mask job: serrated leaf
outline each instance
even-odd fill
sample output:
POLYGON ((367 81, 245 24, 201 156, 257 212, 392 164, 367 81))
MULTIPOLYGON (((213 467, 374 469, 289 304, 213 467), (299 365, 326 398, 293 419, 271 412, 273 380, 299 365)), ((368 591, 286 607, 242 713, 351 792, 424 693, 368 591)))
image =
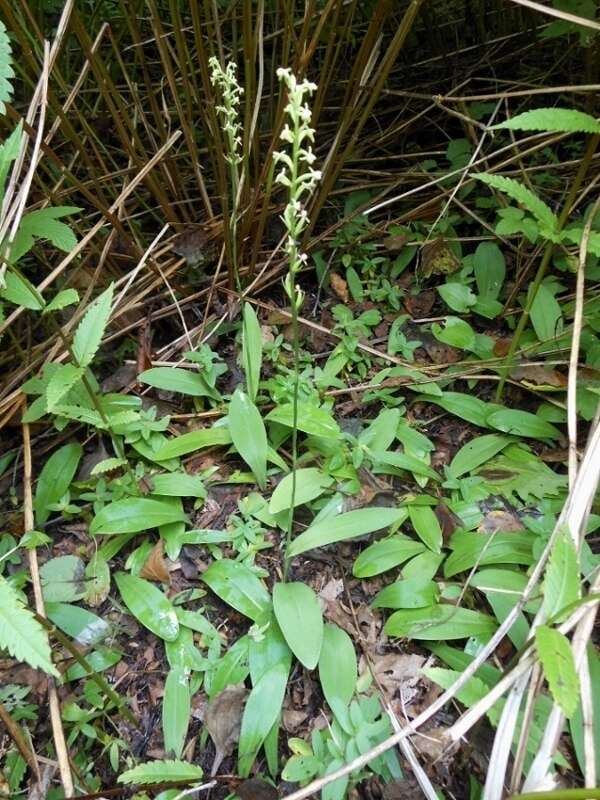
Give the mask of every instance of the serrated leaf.
POLYGON ((172 504, 166 499, 130 497, 107 504, 101 509, 91 522, 90 529, 90 534, 107 534, 132 533, 146 530, 179 521, 186 521, 187 517, 179 507, 172 504))
POLYGON ((82 377, 84 373, 84 368, 75 366, 74 364, 58 364, 49 381, 46 388, 46 400, 48 412, 53 412, 64 397, 82 377))
POLYGON ((273 608, 279 626, 288 645, 298 660, 309 670, 314 669, 318 662, 323 638, 323 620, 319 601, 313 590, 305 584, 298 582, 276 583, 273 590, 273 608))
POLYGON ((57 503, 66 493, 75 474, 83 452, 81 445, 77 443, 69 443, 60 448, 48 458, 40 474, 33 503, 37 524, 40 525, 46 522, 51 513, 48 506, 57 503))
POLYGON ((169 670, 165 683, 162 707, 162 718, 164 745, 165 752, 174 754, 176 758, 181 758, 184 746, 191 714, 191 700, 189 680, 189 671, 183 667, 175 666, 169 670))
POLYGON ((581 582, 578 556, 573 541, 566 532, 562 532, 557 538, 551 551, 546 570, 543 585, 543 600, 542 607, 546 619, 551 618, 558 623, 564 619, 564 614, 559 614, 565 607, 579 599, 581 582))
POLYGON ((248 393, 250 400, 254 403, 258 390, 262 357, 262 338, 260 326, 255 310, 250 303, 245 303, 243 312, 242 364, 245 374, 248 393))
POLYGON ((122 773, 117 779, 118 783, 143 785, 156 783, 189 781, 191 783, 199 780, 203 775, 202 768, 185 761, 175 760, 161 760, 139 765, 122 773))
POLYGON ((560 707, 566 717, 570 718, 575 712, 579 703, 580 685, 576 670, 573 654, 569 640, 558 630, 543 625, 537 627, 535 631, 535 638, 536 650, 547 682, 551 693, 555 701, 560 707))
POLYGON ((42 296, 32 284, 22 275, 13 268, 9 268, 5 275, 5 284, 4 288, 0 289, 0 297, 19 306, 32 310, 39 311, 44 310, 45 302, 42 296))
MULTIPOLYGON (((316 468, 303 468, 295 470, 295 489, 293 506, 297 507, 317 498, 333 483, 333 479, 316 468)), ((276 514, 292 507, 292 488, 294 481, 294 475, 290 473, 284 477, 274 490, 269 505, 269 513, 276 514)))
POLYGON ((325 698, 331 707, 332 703, 337 699, 345 705, 349 704, 354 694, 358 674, 355 650, 350 636, 342 629, 332 623, 327 623, 324 628, 323 639, 319 661, 319 677, 325 698))
POLYGON ((35 669, 39 668, 47 673, 58 677, 58 673, 51 660, 51 652, 46 632, 34 618, 31 612, 20 602, 16 593, 7 580, 0 575, 0 647, 7 650, 9 654, 19 661, 25 662, 35 669))
POLYGON ((171 602, 160 589, 145 579, 122 572, 115 574, 115 579, 123 600, 128 609, 139 622, 160 638, 166 641, 174 641, 177 637, 179 630, 179 624, 175 609, 171 602))
POLYGON ((477 436, 469 442, 461 447, 454 457, 448 468, 448 472, 452 477, 457 478, 475 469, 485 463, 508 445, 513 440, 509 437, 498 434, 488 434, 481 436, 477 436))
POLYGON ((271 605, 270 595, 260 580, 250 568, 240 562, 224 559, 212 563, 206 571, 202 574, 201 578, 211 589, 218 596, 225 602, 246 616, 256 621, 268 611, 271 605))
POLYGON ((577 133, 581 132, 586 133, 600 133, 600 122, 592 116, 574 109, 552 108, 540 108, 524 112, 491 127, 491 130, 502 129, 533 131, 577 133))
POLYGON ((536 219, 549 235, 558 233, 558 219, 546 203, 541 200, 538 196, 524 185, 513 179, 505 176, 485 173, 472 173, 472 177, 506 194, 527 209, 536 219))
POLYGON ((288 550, 288 556, 293 557, 312 549, 370 533, 387 527, 404 519, 406 513, 404 509, 377 508, 366 508, 340 514, 336 517, 323 519, 313 524, 292 542, 288 550))
POLYGON ((75 214, 83 209, 76 207, 59 207, 49 207, 32 211, 24 215, 20 222, 17 233, 12 244, 9 258, 11 263, 15 263, 25 255, 34 245, 36 239, 43 239, 48 240, 56 247, 65 252, 70 252, 77 244, 76 236, 68 225, 59 221, 59 217, 75 214))
POLYGON ((208 397, 217 399, 218 395, 201 374, 191 370, 173 367, 156 367, 144 371, 137 377, 140 382, 159 389, 196 397, 208 397))
POLYGON ((228 417, 231 436, 233 444, 239 454, 251 469, 260 488, 264 490, 266 483, 266 471, 268 444, 264 423, 258 410, 245 392, 239 386, 234 393, 230 404, 228 417))
POLYGON ((79 296, 77 291, 72 288, 68 288, 57 293, 55 296, 45 308, 43 313, 50 313, 62 309, 79 301, 79 296))
POLYGON ((100 345, 110 314, 113 295, 113 284, 111 284, 90 306, 79 324, 73 340, 72 349, 75 360, 79 366, 85 367, 91 363, 100 345))
POLYGON ((10 39, 7 33, 6 27, 0 19, 0 113, 4 114, 6 111, 5 103, 11 100, 13 92, 11 81, 14 76, 14 71, 12 67, 12 51, 10 39))
POLYGON ((23 141, 22 119, 17 125, 6 140, 0 146, 0 197, 4 196, 6 180, 11 165, 19 154, 23 141))
POLYGON ((126 465, 128 463, 126 458, 110 457, 98 462, 92 469, 90 473, 92 475, 97 475, 112 471, 126 465))

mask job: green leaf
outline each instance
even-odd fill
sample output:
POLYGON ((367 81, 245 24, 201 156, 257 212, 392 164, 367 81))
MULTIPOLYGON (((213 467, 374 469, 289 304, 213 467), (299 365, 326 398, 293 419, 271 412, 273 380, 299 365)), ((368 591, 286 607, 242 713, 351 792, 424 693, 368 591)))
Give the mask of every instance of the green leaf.
POLYGON ((324 626, 323 639, 319 661, 319 677, 324 696, 330 706, 337 700, 347 706, 354 695, 358 674, 356 656, 353 643, 349 635, 342 629, 332 623, 328 623, 324 626))
POLYGON ((492 242, 482 242, 477 246, 473 259, 475 280, 477 284, 480 299, 496 300, 504 282, 506 270, 505 258, 498 245, 492 242))
POLYGON ((138 381, 159 389, 196 397, 210 397, 217 400, 217 395, 214 389, 210 386, 202 375, 197 372, 187 369, 172 367, 156 367, 144 371, 138 377, 138 381))
POLYGON ((566 717, 570 718, 575 712, 579 703, 579 697, 580 687, 571 646, 567 637, 555 629, 542 625, 535 628, 535 638, 536 650, 551 693, 555 701, 560 707, 566 717))
POLYGON ((561 532, 557 538, 552 549, 546 569, 543 585, 543 601, 542 606, 546 619, 553 617, 553 621, 559 622, 564 619, 564 614, 559 613, 567 606, 580 598, 580 571, 578 555, 572 539, 567 532, 561 532))
POLYGON ((66 602, 73 601, 83 598, 85 594, 84 571, 84 563, 78 556, 68 555, 50 559, 41 566, 40 574, 44 599, 47 603, 56 602, 66 602))
POLYGON ((300 662, 309 670, 314 669, 318 662, 323 638, 323 620, 319 601, 313 590, 305 584, 297 582, 277 583, 273 589, 273 607, 278 624, 289 647, 300 662))
POLYGON ((79 324, 73 340, 72 350, 76 363, 83 367, 88 366, 92 361, 100 345, 110 314, 113 295, 113 283, 91 304, 79 324))
POLYGON ((6 110, 5 103, 11 100, 13 92, 13 88, 11 82, 15 75, 12 65, 12 53, 11 42, 4 24, 0 19, 0 113, 5 114, 6 110))
POLYGON ((77 443, 69 443, 60 448, 50 456, 44 465, 40 474, 33 503, 37 524, 40 525, 46 522, 51 513, 47 506, 57 503, 65 495, 74 477, 83 452, 81 445, 77 443))
POLYGON ((139 622, 160 638, 166 641, 174 641, 177 637, 179 630, 179 624, 175 609, 170 600, 152 583, 142 578, 134 576, 124 572, 118 572, 115 576, 115 580, 125 604, 129 610, 139 622))
POLYGON ((513 503, 517 502, 518 496, 527 504, 533 499, 541 499, 545 497, 556 497, 566 485, 566 475, 558 473, 551 469, 538 457, 521 446, 513 443, 508 445, 501 454, 497 456, 476 471, 485 478, 487 487, 490 493, 503 495, 513 503))
POLYGON ((562 310, 552 291, 546 283, 542 283, 538 288, 537 292, 531 306, 530 313, 530 318, 537 337, 540 341, 552 339, 561 334, 563 325, 562 310))
MULTIPOLYGON (((497 569, 491 568, 478 571, 476 575, 471 578, 471 584, 485 594, 487 600, 500 624, 505 620, 521 596, 527 582, 527 578, 524 573, 506 569, 497 569)), ((508 636, 518 649, 524 646, 529 636, 529 625, 524 614, 520 612, 515 622, 508 631, 508 636)))
POLYGON ((154 495, 163 495, 173 497, 191 497, 202 498, 206 497, 206 491, 201 477, 197 475, 190 475, 184 472, 174 472, 151 476, 152 486, 152 491, 154 495))
POLYGON ((443 328, 437 323, 433 323, 430 330, 437 340, 456 348, 463 349, 469 349, 474 346, 475 340, 475 332, 471 326, 465 320, 452 316, 445 317, 445 324, 443 328))
POLYGON ((246 393, 239 386, 234 393, 229 408, 229 427, 233 444, 239 454, 251 469, 260 488, 264 490, 266 483, 266 470, 268 445, 265 427, 261 415, 246 393))
POLYGON ((139 765, 122 773, 117 779, 118 783, 143 785, 156 783, 189 781, 191 783, 198 781, 203 775, 202 767, 178 760, 159 760, 139 765))
POLYGON ((0 290, 0 297, 19 306, 32 310, 39 311, 44 310, 45 302, 42 296, 30 282, 13 267, 9 267, 5 275, 5 287, 0 290))
POLYGON ((70 305, 76 304, 79 300, 78 292, 74 288, 69 288, 58 292, 55 296, 45 308, 43 313, 46 314, 60 310, 70 305))
POLYGON ((426 477, 436 481, 440 480, 439 475, 421 459, 410 455, 405 452, 401 453, 392 451, 369 451, 368 454, 372 461, 378 465, 385 464, 413 473, 415 475, 426 477))
POLYGON ((438 586, 426 576, 417 576, 398 581, 383 588, 375 597, 371 604, 373 608, 422 608, 436 604, 439 594, 438 586))
POLYGON ((440 553, 443 542, 443 536, 439 521, 436 515, 430 506, 423 506, 411 505, 409 508, 409 516, 416 533, 429 549, 436 553, 440 553))
POLYGON ((184 748, 191 712, 191 698, 189 680, 189 672, 182 667, 177 666, 170 668, 165 682, 162 706, 162 722, 165 753, 174 753, 176 758, 180 758, 184 748))
POLYGON ((47 673, 58 677, 58 673, 52 662, 50 648, 47 634, 31 613, 20 601, 15 591, 5 578, 0 575, 0 648, 6 649, 10 655, 18 661, 25 662, 35 669, 39 668, 47 673))
POLYGON ((384 630, 388 635, 424 640, 463 639, 474 637, 484 638, 490 636, 495 632, 496 626, 495 621, 485 613, 451 605, 435 605, 424 608, 399 610, 392 614, 385 625, 384 630))
POLYGON ((218 597, 244 615, 256 621, 269 610, 271 603, 270 595, 263 584, 252 570, 240 562, 223 559, 212 563, 206 571, 202 574, 201 578, 218 597))
POLYGON ((513 440, 509 437, 498 434, 486 434, 488 435, 479 436, 462 446, 455 455, 447 470, 452 477, 457 478, 475 469, 485 463, 495 455, 502 450, 513 440))
POLYGON ((487 419, 490 413, 496 410, 503 410, 502 406, 485 402, 472 395, 449 391, 444 393, 441 397, 430 396, 426 395, 418 396, 417 400, 425 401, 433 403, 443 408, 450 413, 463 419, 469 420, 469 422, 480 427, 488 428, 489 426, 487 419))
POLYGON ((437 290, 444 302, 454 311, 461 313, 467 313, 476 302, 476 297, 468 286, 464 284, 456 282, 448 282, 437 287, 437 290))
MULTIPOLYGON (((318 497, 333 483, 333 479, 316 468, 302 468, 296 470, 295 477, 296 484, 295 488, 294 507, 305 504, 318 497)), ((292 494, 293 474, 291 473, 284 477, 274 490, 269 505, 269 513, 276 514, 292 507, 292 494)))
MULTIPOLYGON (((320 437, 339 440, 341 433, 338 425, 329 412, 313 404, 305 402, 298 402, 297 429, 308 434, 320 437)), ((276 422, 287 427, 293 428, 293 405, 290 403, 277 406, 266 417, 267 421, 276 422)))
POLYGON ((552 439, 557 438, 561 435, 559 430, 555 426, 536 415, 525 411, 514 409, 505 409, 498 411, 494 411, 488 415, 487 422, 489 426, 506 433, 511 433, 523 437, 527 437, 543 439, 552 439))
POLYGON ((267 670, 254 686, 247 699, 242 719, 238 752, 238 774, 244 778, 249 775, 252 765, 261 746, 279 717, 286 689, 288 676, 288 669, 285 664, 279 663, 267 670))
POLYGON ((15 263, 27 253, 34 245, 36 239, 47 239, 57 248, 65 252, 73 250, 77 243, 76 236, 68 225, 59 221, 60 217, 76 214, 83 209, 76 207, 71 207, 52 206, 29 212, 22 217, 18 230, 13 242, 9 258, 11 263, 15 263))
POLYGON ((47 408, 48 412, 53 412, 60 402, 83 376, 85 369, 71 364, 57 364, 56 368, 51 377, 46 388, 46 392, 47 408))
POLYGON ((370 533, 387 527, 404 519, 406 513, 404 509, 376 508, 365 508, 344 513, 332 518, 326 518, 312 525, 292 542, 288 550, 289 557, 295 556, 312 549, 370 533))
POLYGON ((252 402, 256 401, 262 360, 262 336, 259 322, 253 306, 249 303, 245 303, 243 311, 242 365, 246 376, 246 383, 249 397, 252 402))
POLYGON ((524 112, 491 127, 491 130, 502 129, 533 131, 577 133, 577 132, 592 133, 600 133, 600 122, 591 115, 573 109, 551 108, 539 108, 524 112))
POLYGON ((107 534, 130 533, 142 531, 179 521, 188 521, 181 508, 169 502, 168 499, 128 497, 108 504, 101 509, 91 522, 90 529, 90 534, 107 534))
POLYGON ((401 564, 424 550, 423 544, 400 534, 373 543, 362 552, 356 560, 353 567, 353 575, 358 578, 372 577, 395 567, 401 564))
POLYGON ((192 431, 181 435, 169 441, 157 450, 155 457, 156 462, 168 461, 169 459, 178 457, 195 451, 204 448, 231 444, 231 434, 228 428, 223 426, 207 428, 192 431))
POLYGON ((472 173, 471 177, 481 181, 491 187, 503 192, 520 204, 531 213, 545 230, 546 235, 552 236, 558 232, 558 219, 549 207, 533 192, 525 186, 514 179, 499 175, 484 173, 472 173))
MULTIPOLYGON (((589 669, 592 700, 592 710, 593 728, 592 733, 594 744, 596 763, 600 763, 600 658, 594 644, 590 643, 587 650, 588 667, 589 669)), ((577 759, 581 772, 585 771, 586 755, 584 742, 585 732, 581 702, 570 721, 570 730, 577 759)))
POLYGON ((55 602, 46 604, 46 616, 61 630, 82 646, 89 646, 94 645, 106 638, 110 631, 109 623, 86 609, 67 603, 55 602))
POLYGON ((459 531, 452 536, 449 547, 453 550, 444 563, 444 575, 449 578, 458 573, 470 570, 476 563, 480 566, 498 564, 521 564, 527 566, 531 565, 534 559, 532 554, 533 536, 530 532, 520 533, 516 532, 488 534, 459 531))

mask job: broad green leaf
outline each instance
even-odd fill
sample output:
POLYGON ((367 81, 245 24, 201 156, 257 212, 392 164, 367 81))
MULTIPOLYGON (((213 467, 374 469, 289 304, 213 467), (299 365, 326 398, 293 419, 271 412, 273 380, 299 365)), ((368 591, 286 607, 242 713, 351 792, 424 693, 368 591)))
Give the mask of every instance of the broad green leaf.
POLYGON ((496 300, 504 282, 506 270, 505 258, 498 245, 492 242, 482 242, 477 247, 473 257, 474 273, 480 299, 496 300))
POLYGON ((495 621, 485 613, 451 605, 435 605, 424 608, 399 610, 392 614, 385 625, 384 630, 388 635, 423 640, 465 639, 472 637, 484 638, 490 636, 495 632, 496 626, 495 621))
POLYGON ((77 443, 70 443, 63 446, 53 453, 45 463, 40 474, 33 503, 37 525, 41 525, 46 522, 50 515, 49 505, 57 503, 67 491, 75 474, 83 452, 81 445, 77 443))
POLYGON ((53 412, 62 399, 64 398, 77 382, 81 380, 85 371, 84 368, 76 366, 73 364, 59 364, 49 380, 46 391, 47 408, 48 412, 53 412))
POLYGON ((490 427, 487 421, 489 414, 496 410, 503 410, 502 406, 494 404, 486 403, 475 396, 456 392, 444 392, 441 397, 429 396, 419 396, 417 399, 433 403, 443 408, 450 413, 463 419, 467 420, 472 424, 486 428, 490 427))
POLYGON ((558 231, 558 219, 549 207, 533 192, 524 185, 513 179, 501 175, 482 173, 472 173, 471 177, 481 181, 489 186, 503 192, 516 201, 531 213, 545 230, 548 235, 552 235, 558 231))
MULTIPOLYGON (((333 479, 316 468, 302 468, 295 471, 295 482, 294 507, 305 504, 318 497, 333 483, 333 479)), ((284 477, 274 490, 269 505, 269 513, 276 514, 292 507, 292 487, 294 479, 292 472, 284 477)))
POLYGON ((147 530, 177 521, 186 521, 187 519, 181 508, 171 503, 166 499, 146 497, 129 497, 108 504, 101 509, 91 522, 90 529, 90 534, 107 534, 130 533, 147 530))
POLYGON ((203 672, 210 668, 210 661, 203 656, 195 643, 192 629, 185 626, 180 615, 179 609, 176 609, 178 618, 180 624, 178 636, 174 641, 165 642, 165 651, 168 663, 171 668, 177 667, 182 669, 188 674, 193 671, 203 672))
POLYGON ((460 313, 466 313, 476 304, 476 297, 468 286, 464 284, 456 282, 448 282, 437 287, 437 290, 444 302, 454 311, 460 313))
POLYGON ((206 688, 209 698, 216 696, 228 686, 243 682, 249 674, 248 656, 249 648, 249 638, 246 634, 234 643, 217 663, 214 674, 206 677, 206 688))
POLYGON ((461 447, 454 457, 448 468, 448 472, 452 477, 457 478, 475 469, 485 463, 508 445, 513 440, 509 437, 498 434, 489 434, 476 437, 466 444, 461 447))
POLYGON ((516 409, 504 409, 500 411, 495 411, 488 415, 487 420, 488 426, 507 433, 514 434, 518 436, 545 439, 552 439, 557 438, 561 435, 559 430, 555 426, 532 413, 516 409))
POLYGON ((192 783, 201 779, 203 775, 202 768, 188 762, 176 760, 160 760, 146 763, 124 772, 117 779, 119 783, 130 784, 148 784, 168 782, 181 782, 188 781, 192 783))
POLYGON ((439 594, 438 584, 426 577, 411 577, 391 584, 383 588, 375 597, 371 604, 373 608, 422 608, 436 604, 439 594))
MULTIPOLYGON (((314 436, 339 440, 341 433, 338 425, 329 412, 313 404, 298 401, 297 429, 314 436)), ((293 427, 293 405, 290 403, 277 406, 266 417, 267 421, 276 422, 287 427, 293 427)))
POLYGON ((264 616, 259 623, 264 633, 260 638, 251 638, 249 644, 249 666, 252 685, 256 684, 271 668, 278 664, 284 665, 289 672, 291 665, 292 653, 285 639, 272 609, 264 616))
POLYGON ((73 355, 77 364, 83 367, 88 366, 92 361, 100 345, 110 314, 113 295, 113 284, 111 284, 89 307, 79 324, 73 340, 72 349, 73 355))
POLYGON ((600 122, 590 115, 574 109, 552 108, 539 108, 524 112, 491 127, 491 130, 500 129, 553 132, 566 132, 575 133, 579 132, 592 133, 600 133, 600 122))
POLYGON ((122 653, 111 649, 103 645, 99 645, 95 650, 86 655, 86 660, 89 667, 89 671, 79 663, 73 663, 63 675, 65 682, 77 681, 92 674, 102 672, 107 670, 119 663, 122 657, 122 653))
POLYGON ((374 543, 365 549, 356 560, 353 567, 353 575, 358 578, 365 578, 380 574, 401 564, 425 549, 422 544, 406 536, 398 534, 374 543))
POLYGON ((40 575, 44 599, 47 603, 56 602, 68 602, 78 600, 84 597, 85 593, 84 572, 84 562, 76 555, 67 555, 52 558, 44 563, 40 569, 40 575))
POLYGON ((443 537, 440 524, 436 515, 430 506, 425 506, 409 505, 409 516, 416 533, 426 546, 435 553, 440 553, 443 542, 443 537))
POLYGON ((403 520, 406 514, 405 509, 375 508, 365 508, 344 513, 332 518, 326 518, 312 525, 292 542, 288 550, 289 557, 295 556, 312 549, 370 533, 387 527, 403 520))
POLYGON ((265 427, 260 413, 247 394, 238 387, 234 393, 230 403, 228 416, 230 433, 234 447, 251 469, 260 488, 264 490, 266 483, 266 470, 268 445, 265 427))
POLYGON ((87 565, 85 569, 85 576, 86 580, 85 584, 86 592, 84 599, 87 604, 93 607, 99 606, 106 598, 110 589, 110 569, 105 558, 103 558, 99 551, 96 551, 87 565))
POLYGON ((215 391, 200 373, 191 370, 173 367, 156 367, 144 371, 138 377, 139 381, 156 388, 196 397, 209 397, 217 399, 215 391))
POLYGON ((175 497, 192 497, 201 498, 206 497, 206 491, 201 477, 197 475, 190 475, 184 472, 173 472, 157 475, 153 475, 151 478, 153 494, 175 497))
POLYGON ((319 661, 319 677, 324 696, 330 706, 336 700, 340 701, 347 706, 354 695, 358 674, 356 656, 353 643, 350 637, 343 629, 332 623, 327 623, 324 628, 323 639, 319 661))
POLYGON ((0 289, 0 297, 19 306, 36 311, 44 310, 45 302, 42 296, 32 284, 13 267, 8 269, 5 275, 5 287, 0 289))
POLYGON ((165 682, 162 706, 162 721, 164 744, 164 749, 167 754, 172 754, 177 758, 181 757, 185 743, 191 712, 191 700, 189 680, 189 672, 182 667, 177 666, 170 668, 165 682))
POLYGON ((422 476, 438 481, 440 480, 439 475, 425 463, 420 459, 406 453, 402 453, 391 451, 369 451, 368 454, 374 463, 380 465, 385 464, 411 472, 415 475, 422 476))
POLYGON ((25 662, 35 669, 39 668, 47 673, 58 677, 58 673, 52 662, 51 653, 47 634, 31 613, 20 601, 15 591, 5 578, 0 575, 0 648, 7 650, 10 655, 18 661, 25 662))
POLYGON ((444 575, 449 578, 458 573, 470 570, 476 563, 480 566, 498 564, 521 564, 529 567, 533 562, 532 548, 534 538, 530 532, 521 533, 517 532, 488 534, 458 531, 451 537, 450 546, 453 552, 449 555, 444 564, 444 575))
POLYGON ((565 607, 579 599, 580 595, 581 581, 578 555, 573 542, 567 532, 562 532, 557 538, 552 549, 546 569, 543 585, 543 601, 542 606, 546 619, 551 618, 556 622, 564 620, 564 613, 560 613, 565 607))
POLYGON ((570 642, 565 636, 556 629, 542 625, 535 628, 535 638, 536 650, 551 693, 555 701, 560 707, 566 717, 570 718, 576 711, 580 698, 580 687, 570 642))
POLYGON ((249 303, 245 303, 243 311, 243 330, 242 353, 242 363, 246 378, 246 383, 249 397, 252 402, 256 401, 262 358, 262 338, 260 325, 253 306, 249 303))
MULTIPOLYGON (((485 595, 499 623, 505 620, 521 597, 528 579, 524 573, 506 569, 495 569, 491 568, 481 570, 471 578, 471 584, 485 595)), ((515 622, 508 631, 508 636, 518 649, 523 647, 529 636, 530 627, 524 614, 520 612, 515 622)))
POLYGON ((70 305, 76 304, 79 300, 78 292, 74 288, 69 288, 58 292, 45 308, 43 314, 51 313, 64 308, 70 305))
POLYGON ((223 559, 212 563, 206 571, 202 574, 201 578, 219 598, 244 615, 256 621, 270 609, 271 599, 267 590, 253 571, 248 567, 240 562, 223 559))
POLYGON ((267 737, 280 714, 288 678, 288 670, 284 664, 277 664, 264 674, 251 691, 246 702, 242 719, 240 737, 238 748, 238 774, 244 778, 248 776, 259 749, 267 737))
POLYGON ((318 598, 314 592, 308 585, 298 582, 276 583, 273 589, 273 606, 275 615, 280 628, 287 643, 296 657, 307 669, 311 670, 315 668, 318 662, 323 638, 323 621, 321 609, 318 598))
POLYGON ((360 445, 378 451, 387 451, 396 437, 396 432, 401 422, 401 418, 399 409, 391 409, 387 408, 382 410, 374 420, 362 431, 358 437, 358 441, 360 445))
POLYGON ((456 348, 463 349, 471 349, 475 343, 475 331, 466 321, 460 318, 452 316, 445 317, 444 327, 434 321, 431 327, 431 331, 437 340, 456 348))
POLYGON ((125 604, 129 610, 139 622, 160 638, 166 641, 174 641, 177 637, 179 630, 179 624, 174 606, 164 593, 150 582, 142 578, 123 572, 118 572, 115 576, 115 580, 125 604))
POLYGON ((563 329, 562 310, 560 305, 548 285, 542 283, 539 287, 533 300, 530 311, 530 319, 537 337, 541 341, 550 340, 560 335, 563 329))
POLYGON ((232 438, 229 429, 223 426, 206 428, 195 430, 172 439, 159 448, 155 455, 154 460, 161 462, 187 454, 203 448, 225 445, 231 444, 232 438))
POLYGON ((110 633, 110 626, 108 622, 84 608, 66 603, 57 602, 46 604, 46 616, 60 629, 79 644, 85 646, 95 645, 104 639, 110 633))

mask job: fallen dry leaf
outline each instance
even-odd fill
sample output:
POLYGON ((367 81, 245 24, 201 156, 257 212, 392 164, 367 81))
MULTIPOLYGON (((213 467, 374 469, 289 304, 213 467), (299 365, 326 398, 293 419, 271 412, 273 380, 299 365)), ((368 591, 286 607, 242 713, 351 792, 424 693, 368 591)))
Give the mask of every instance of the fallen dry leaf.
POLYGON ((568 378, 557 370, 541 365, 532 364, 530 365, 525 364, 511 369, 510 375, 514 380, 521 381, 528 384, 539 386, 549 386, 563 388, 567 386, 568 382, 568 378))
POLYGON ((399 251, 404 247, 407 241, 407 236, 403 234, 397 234, 388 236, 383 239, 383 245, 386 250, 390 252, 399 251))
POLYGON ((170 575, 167 563, 164 554, 164 544, 161 538, 154 546, 144 564, 140 573, 141 577, 163 583, 170 584, 170 575))
MULTIPOLYGON (((408 707, 419 692, 418 684, 424 680, 421 670, 425 663, 426 658, 417 654, 402 654, 391 653, 379 656, 375 655, 370 657, 371 669, 374 676, 386 695, 388 700, 392 700, 396 694, 400 693, 404 707, 408 707)), ((363 655, 360 660, 359 671, 362 675, 370 667, 363 655)))
POLYGON ((525 530, 524 525, 516 515, 510 512, 503 510, 492 510, 486 514, 478 528, 478 532, 487 534, 496 533, 508 533, 525 530))
POLYGON ((235 790, 235 794, 242 800, 278 800, 279 796, 277 790, 270 784, 258 778, 250 778, 239 784, 235 790))
POLYGON ((410 295, 404 299, 404 306, 413 319, 427 317, 431 311, 436 300, 436 293, 432 291, 423 291, 414 296, 410 295))
POLYGON ((211 776, 215 775, 224 758, 231 753, 239 738, 243 708, 247 695, 247 689, 242 685, 228 687, 211 699, 207 707, 204 722, 215 746, 215 755, 211 771, 211 776))
POLYGON ((330 285, 335 295, 345 304, 349 304, 349 295, 347 283, 337 272, 331 272, 330 277, 330 285))

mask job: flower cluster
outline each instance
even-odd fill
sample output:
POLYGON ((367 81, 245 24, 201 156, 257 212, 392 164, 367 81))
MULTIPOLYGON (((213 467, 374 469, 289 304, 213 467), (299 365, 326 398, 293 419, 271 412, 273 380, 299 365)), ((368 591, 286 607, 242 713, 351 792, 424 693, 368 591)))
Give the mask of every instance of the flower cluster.
POLYGON ((280 68, 276 71, 279 79, 285 83, 288 91, 288 102, 285 108, 288 119, 281 133, 281 139, 291 146, 291 151, 274 152, 274 161, 283 165, 276 177, 277 182, 289 189, 289 199, 282 218, 288 232, 286 248, 289 258, 289 273, 285 282, 286 291, 291 301, 295 298, 298 308, 301 303, 302 297, 299 289, 294 286, 294 277, 306 260, 306 254, 298 253, 298 241, 303 230, 307 227, 309 220, 303 201, 313 190, 321 177, 321 172, 312 168, 316 158, 309 143, 314 141, 314 130, 311 126, 312 111, 303 98, 313 93, 317 88, 315 84, 305 80, 299 83, 289 69, 280 68))
POLYGON ((243 141, 240 136, 241 126, 239 119, 239 105, 243 89, 239 84, 237 78, 237 65, 231 60, 224 71, 215 55, 209 58, 209 65, 211 69, 211 81, 214 86, 219 88, 222 100, 222 105, 217 105, 216 110, 222 117, 224 124, 223 129, 227 137, 229 153, 225 157, 231 165, 238 165, 242 160, 239 150, 243 141))

